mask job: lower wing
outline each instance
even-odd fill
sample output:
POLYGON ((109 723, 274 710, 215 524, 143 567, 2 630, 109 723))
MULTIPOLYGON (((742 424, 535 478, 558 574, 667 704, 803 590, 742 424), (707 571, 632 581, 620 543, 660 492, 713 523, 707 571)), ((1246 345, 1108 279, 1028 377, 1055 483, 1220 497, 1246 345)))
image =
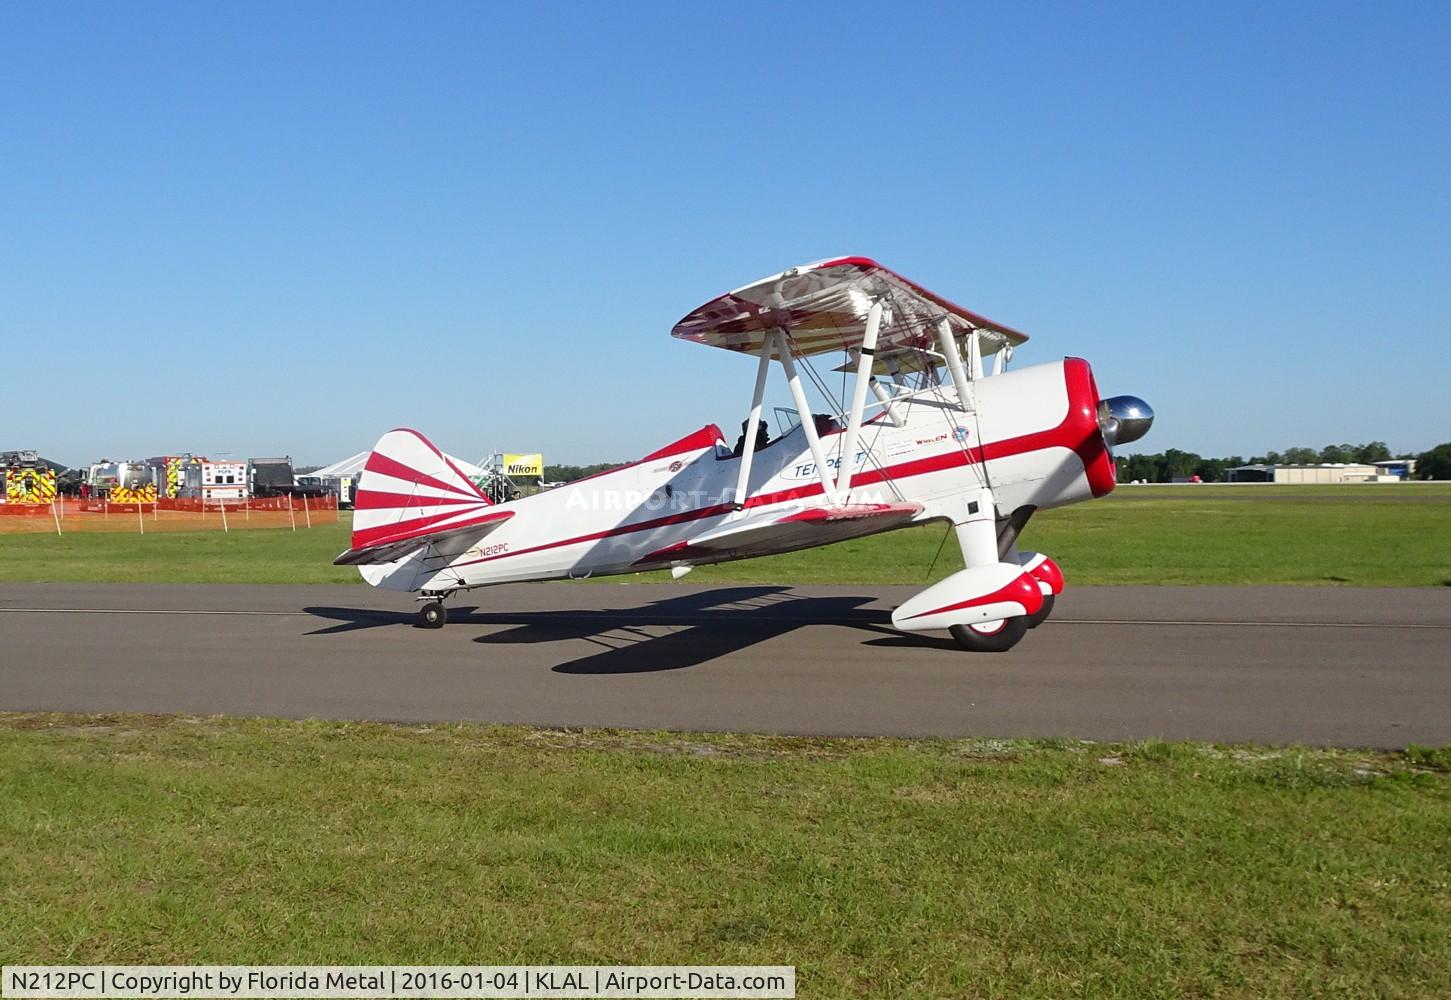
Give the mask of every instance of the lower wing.
POLYGON ((915 502, 808 507, 784 513, 778 511, 754 514, 726 522, 696 536, 655 551, 637 561, 635 565, 720 561, 727 558, 740 558, 820 545, 900 527, 921 513, 923 507, 915 502))

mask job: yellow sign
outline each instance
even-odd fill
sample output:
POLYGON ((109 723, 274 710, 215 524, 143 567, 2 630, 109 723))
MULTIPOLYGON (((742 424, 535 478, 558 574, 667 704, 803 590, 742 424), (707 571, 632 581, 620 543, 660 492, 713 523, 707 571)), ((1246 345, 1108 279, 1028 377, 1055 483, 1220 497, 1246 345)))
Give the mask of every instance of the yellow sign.
POLYGON ((544 468, 543 455, 537 454, 506 454, 502 455, 505 476, 542 477, 544 468))

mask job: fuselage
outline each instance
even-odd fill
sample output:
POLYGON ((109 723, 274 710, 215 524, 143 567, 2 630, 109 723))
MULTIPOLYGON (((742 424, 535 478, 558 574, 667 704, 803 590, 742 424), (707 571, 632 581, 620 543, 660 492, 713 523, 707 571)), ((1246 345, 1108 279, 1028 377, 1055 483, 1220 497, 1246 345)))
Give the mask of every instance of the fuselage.
MULTIPOLYGON (((716 426, 709 425, 629 465, 500 506, 515 515, 470 548, 452 556, 419 552, 393 563, 359 567, 374 586, 406 591, 444 591, 499 583, 608 575, 667 567, 672 563, 641 561, 724 523, 725 518, 823 504, 826 490, 800 424, 756 451, 739 512, 735 492, 741 462, 716 426)), ((1114 488, 1114 466, 1098 427, 1098 394, 1087 362, 1067 359, 982 378, 973 383, 974 398, 964 411, 951 384, 939 385, 891 404, 898 424, 884 411, 864 423, 852 461, 851 503, 913 502, 923 507, 912 523, 944 518, 959 520, 956 503, 968 492, 991 486, 1000 518, 1022 508, 1052 508, 1103 495, 1114 488)), ((833 481, 839 475, 844 434, 838 430, 821 434, 821 443, 833 481)))

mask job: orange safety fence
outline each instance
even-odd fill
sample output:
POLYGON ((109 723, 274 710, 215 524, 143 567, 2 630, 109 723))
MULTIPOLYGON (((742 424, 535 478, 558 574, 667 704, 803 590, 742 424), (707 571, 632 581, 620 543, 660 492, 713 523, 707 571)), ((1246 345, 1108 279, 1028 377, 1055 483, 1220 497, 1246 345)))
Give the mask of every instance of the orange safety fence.
POLYGON ((192 498, 172 498, 130 503, 68 497, 44 504, 0 503, 0 533, 41 533, 62 534, 76 532, 230 531, 263 528, 303 530, 340 521, 337 497, 283 497, 261 499, 223 500, 192 498))

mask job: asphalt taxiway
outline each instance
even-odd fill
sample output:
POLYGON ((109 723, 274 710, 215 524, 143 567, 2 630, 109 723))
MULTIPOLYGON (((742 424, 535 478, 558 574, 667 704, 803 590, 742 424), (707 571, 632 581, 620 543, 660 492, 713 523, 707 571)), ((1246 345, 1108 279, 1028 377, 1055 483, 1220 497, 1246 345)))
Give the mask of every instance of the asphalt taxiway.
POLYGON ((415 721, 453 721, 842 735, 1145 738, 1381 747, 1451 743, 1451 589, 1070 587, 1049 621, 1007 654, 966 654, 944 637, 902 635, 889 628, 889 610, 918 588, 550 584, 497 587, 458 597, 443 630, 415 629, 411 599, 358 586, 203 586, 0 584, 0 709, 257 715, 415 721))

